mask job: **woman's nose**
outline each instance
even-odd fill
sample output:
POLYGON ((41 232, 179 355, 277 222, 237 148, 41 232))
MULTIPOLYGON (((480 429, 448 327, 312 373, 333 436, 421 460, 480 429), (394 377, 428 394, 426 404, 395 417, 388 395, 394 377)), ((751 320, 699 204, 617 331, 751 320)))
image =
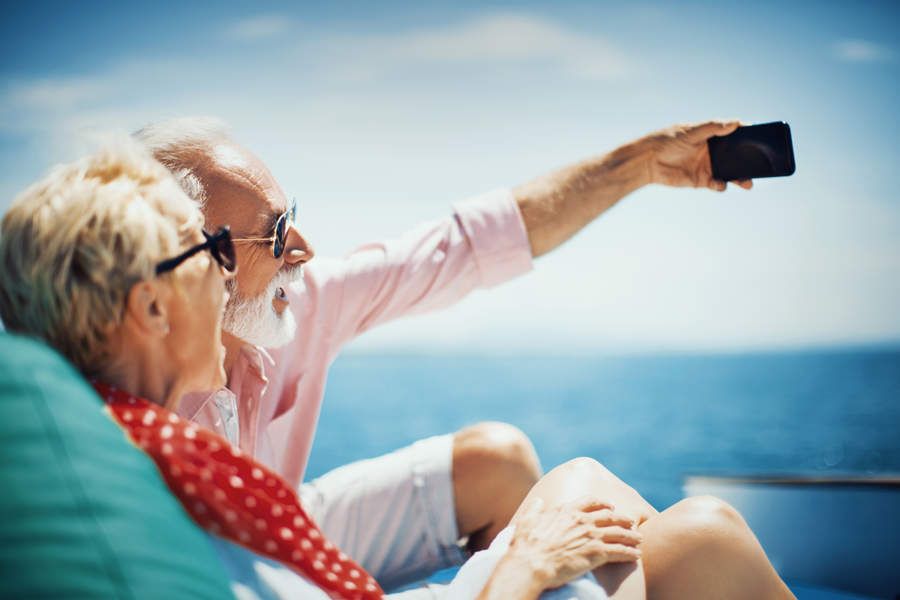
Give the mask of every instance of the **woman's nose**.
POLYGON ((299 231, 294 225, 291 225, 288 231, 285 247, 284 258, 285 262, 292 264, 302 264, 307 262, 313 258, 315 254, 313 247, 299 231))

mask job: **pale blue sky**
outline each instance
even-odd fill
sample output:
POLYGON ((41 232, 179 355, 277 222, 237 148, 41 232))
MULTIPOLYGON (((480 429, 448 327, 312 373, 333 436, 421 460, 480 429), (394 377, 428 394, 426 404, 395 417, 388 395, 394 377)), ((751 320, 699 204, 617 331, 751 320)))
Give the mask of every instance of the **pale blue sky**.
POLYGON ((754 191, 709 192, 648 188, 635 193, 557 252, 536 262, 536 271, 506 286, 475 294, 451 311, 396 323, 363 337, 356 347, 374 349, 569 351, 713 350, 900 342, 900 202, 894 189, 900 159, 898 3, 825 3, 724 2, 634 3, 336 3, 325 7, 294 3, 197 3, 163 8, 156 3, 79 3, 7 5, 0 25, 3 81, 0 91, 0 209, 55 161, 75 158, 103 131, 134 129, 153 119, 192 114, 214 114, 232 123, 237 136, 266 160, 286 190, 300 200, 302 224, 322 255, 340 254, 367 240, 397 234, 423 220, 447 215, 451 201, 499 186, 513 184, 675 122, 734 116, 749 122, 786 120, 793 129, 798 172, 791 178, 758 181, 754 191))

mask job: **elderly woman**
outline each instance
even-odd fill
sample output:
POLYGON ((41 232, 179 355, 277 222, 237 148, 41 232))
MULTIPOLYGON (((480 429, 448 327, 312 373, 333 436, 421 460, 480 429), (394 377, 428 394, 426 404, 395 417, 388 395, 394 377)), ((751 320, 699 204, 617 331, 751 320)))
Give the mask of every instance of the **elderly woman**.
MULTIPOLYGON (((220 334, 226 281, 237 268, 228 228, 212 233, 203 231, 200 213, 161 166, 136 147, 126 144, 56 169, 21 195, 3 220, 0 236, 0 313, 8 329, 40 337, 67 356, 94 384, 112 416, 134 442, 154 460, 167 484, 196 522, 217 538, 225 564, 240 576, 249 570, 261 578, 257 562, 268 562, 278 583, 253 581, 292 598, 381 598, 384 592, 366 571, 329 542, 304 510, 295 491, 278 476, 213 433, 181 419, 171 410, 186 393, 219 388, 225 382, 220 334)), ((447 598, 564 598, 645 597, 645 586, 657 597, 790 597, 790 593, 772 569, 755 539, 735 512, 714 500, 686 501, 659 515, 629 488, 596 463, 583 458, 554 469, 537 484, 510 525, 486 551, 474 555, 445 592, 447 598), (654 554, 645 569, 640 543, 654 554)))

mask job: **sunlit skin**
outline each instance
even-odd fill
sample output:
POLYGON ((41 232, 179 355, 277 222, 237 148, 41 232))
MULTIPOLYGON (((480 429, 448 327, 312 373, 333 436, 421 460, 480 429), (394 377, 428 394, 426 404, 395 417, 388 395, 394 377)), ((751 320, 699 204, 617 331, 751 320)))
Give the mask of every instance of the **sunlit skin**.
MULTIPOLYGON (((199 171, 205 182, 208 201, 204 209, 207 230, 214 231, 225 225, 230 225, 233 239, 271 237, 276 220, 288 209, 287 197, 267 167, 253 153, 235 144, 222 144, 216 151, 219 157, 227 157, 211 166, 208 161, 199 171)), ((236 279, 237 293, 247 297, 256 297, 265 292, 268 285, 280 269, 299 268, 314 257, 314 248, 294 225, 287 232, 285 250, 279 258, 274 258, 271 242, 239 242, 235 244, 238 268, 236 279)), ((226 350, 225 369, 229 371, 244 342, 223 330, 222 337, 226 350)), ((272 304, 277 314, 282 314, 290 306, 287 298, 272 297, 272 304)))
MULTIPOLYGON (((705 138, 730 133, 740 124, 735 120, 674 126, 643 137, 601 156, 547 174, 513 189, 526 226, 533 256, 537 257, 551 251, 629 193, 650 183, 724 190, 725 184, 711 179, 705 138)), ((462 534, 471 534, 474 550, 485 546, 503 528, 541 472, 529 441, 517 430, 496 424, 483 424, 456 433, 454 447, 454 488, 457 500, 457 521, 462 534), (504 482, 503 490, 510 491, 499 498, 490 482, 504 482), (497 468, 502 468, 506 475, 498 478, 497 468)), ((195 161, 196 172, 205 184, 207 201, 204 208, 207 229, 214 230, 227 223, 236 238, 268 237, 275 221, 288 207, 286 195, 264 163, 250 151, 234 143, 223 143, 195 161)), ((271 243, 238 243, 237 293, 249 298, 263 293, 279 269, 300 267, 314 256, 312 246, 294 226, 289 231, 285 253, 280 259, 273 258, 271 243)), ((223 331, 228 373, 244 342, 223 331)), ((280 315, 288 307, 286 301, 273 297, 273 306, 280 315)), ((752 182, 740 182, 741 187, 750 188, 752 182)))
POLYGON ((509 551, 504 556, 477 600, 505 600, 511 597, 532 600, 539 597, 541 591, 558 583, 560 574, 571 576, 573 567, 579 567, 579 573, 589 570, 585 563, 593 563, 593 574, 612 600, 681 599, 710 600, 723 598, 789 600, 795 597, 769 562, 757 539, 739 513, 726 503, 711 497, 693 497, 681 501, 659 513, 633 489, 593 459, 579 457, 548 472, 530 491, 513 519, 516 529, 509 551), (571 542, 573 535, 582 542, 579 549, 570 553, 560 552, 559 547, 571 542), (627 560, 628 548, 639 542, 641 561, 627 560), (534 502, 541 502, 543 512, 533 510, 534 502), (545 551, 550 545, 558 548, 552 552, 545 551))
MULTIPOLYGON (((547 174, 512 189, 525 225, 534 258, 553 250, 631 192, 651 183, 725 191, 727 184, 711 178, 706 140, 713 135, 727 135, 741 124, 736 120, 675 126, 649 134, 608 153, 547 174)), ((482 423, 454 433, 452 474, 457 524, 461 535, 468 536, 471 551, 486 547, 500 530, 504 528, 541 475, 537 457, 528 438, 516 428, 500 423, 482 423)), ((230 142, 214 148, 210 156, 200 157, 195 169, 205 185, 207 200, 204 210, 207 230, 229 224, 236 239, 270 237, 276 220, 288 208, 287 197, 263 163, 249 151, 230 142)), ((280 269, 301 267, 315 255, 310 244, 294 226, 288 230, 285 253, 278 259, 273 257, 271 241, 237 244, 239 272, 236 278, 237 292, 247 298, 262 295, 280 269)), ((538 485, 536 492, 551 492, 544 499, 549 510, 554 510, 563 498, 552 490, 565 489, 561 481, 583 479, 582 462, 551 473, 550 484, 538 485)), ((643 564, 636 569, 618 576, 623 593, 626 587, 644 593, 643 564)), ((223 332, 228 372, 244 342, 223 332)), ((765 585, 783 591, 763 555, 757 572, 765 585)), ((632 515, 637 523, 661 522, 650 517, 656 513, 634 493, 640 510, 632 515)), ((601 501, 618 491, 617 487, 596 484, 585 490, 601 501)), ((273 295, 273 307, 280 315, 289 308, 287 300, 273 295)), ((516 565, 499 568, 495 575, 500 581, 510 574, 515 580, 516 565)), ((737 535, 754 541, 749 529, 734 528, 737 535)), ((647 568, 648 588, 658 584, 652 569, 647 568)), ((746 190, 752 187, 751 180, 734 183, 746 190)), ((679 580, 680 589, 690 589, 691 580, 679 580)), ((746 555, 759 559, 751 542, 746 555)), ((674 526, 667 534, 678 535, 674 526)))
MULTIPOLYGON (((675 125, 649 134, 606 153, 548 173, 513 188, 513 193, 524 221, 533 257, 540 257, 560 246, 627 195, 649 184, 708 189, 721 192, 727 188, 726 183, 712 179, 707 142, 708 137, 727 135, 742 124, 737 120, 720 120, 693 124, 675 125)), ((484 424, 457 432, 454 448, 454 482, 460 531, 471 533, 472 549, 484 547, 504 528, 527 492, 541 475, 536 454, 526 436, 514 428, 497 424, 484 424)), ((752 181, 733 182, 747 191, 752 187, 752 181)))
MULTIPOLYGON (((525 223, 533 256, 538 257, 556 248, 626 196, 649 184, 658 184, 673 187, 704 188, 721 192, 727 190, 728 184, 712 178, 707 139, 713 136, 725 136, 742 124, 738 119, 672 126, 649 134, 607 153, 555 170, 516 187, 513 190, 525 223)), ((752 188, 752 180, 730 182, 748 190, 752 188)))
MULTIPOLYGON (((121 324, 109 333, 110 363, 100 378, 104 381, 169 408, 174 408, 185 393, 198 390, 212 390, 224 385, 226 378, 224 366, 225 351, 221 336, 222 312, 228 297, 224 282, 233 275, 224 271, 208 252, 201 252, 180 264, 173 272, 139 282, 132 287, 128 294, 121 324)), ((199 229, 183 243, 183 250, 205 240, 199 229)))

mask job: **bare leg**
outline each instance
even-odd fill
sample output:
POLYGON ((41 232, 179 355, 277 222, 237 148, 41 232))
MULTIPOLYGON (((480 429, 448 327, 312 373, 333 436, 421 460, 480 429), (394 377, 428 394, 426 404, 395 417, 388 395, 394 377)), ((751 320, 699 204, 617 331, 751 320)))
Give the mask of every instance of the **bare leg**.
POLYGON ((643 535, 642 560, 635 564, 610 564, 595 570, 594 575, 611 598, 691 599, 718 598, 777 599, 794 597, 768 561, 760 544, 737 511, 722 501, 711 497, 691 498, 678 503, 660 514, 634 490, 593 459, 579 458, 553 469, 536 484, 525 502, 540 496, 548 506, 573 500, 588 494, 613 503, 617 511, 627 514, 636 520, 643 535))
POLYGON ((510 425, 496 422, 485 422, 461 430, 454 435, 453 462, 453 480, 458 530, 461 536, 469 538, 468 549, 473 552, 486 548, 500 531, 505 528, 530 489, 540 479, 541 469, 537 455, 528 437, 518 429, 510 425))
MULTIPOLYGON (((627 514, 641 524, 659 513, 640 496, 640 495, 593 459, 579 458, 563 464, 550 471, 532 488, 523 505, 527 505, 535 498, 541 498, 548 507, 568 502, 589 495, 614 504, 617 512, 627 514)), ((643 561, 633 563, 605 565, 592 572, 611 599, 639 600, 646 599, 643 561)))
POLYGON ((528 496, 529 500, 535 497, 543 498, 546 506, 571 501, 586 495, 596 496, 615 505, 616 511, 631 516, 639 525, 660 513, 632 488, 594 459, 581 457, 569 461, 555 468, 546 474, 528 496))
POLYGON ((707 496, 690 498, 677 503, 640 527, 644 539, 642 549, 649 599, 697 599, 784 599, 795 598, 771 565, 757 539, 738 512, 728 504, 716 498, 707 496))

